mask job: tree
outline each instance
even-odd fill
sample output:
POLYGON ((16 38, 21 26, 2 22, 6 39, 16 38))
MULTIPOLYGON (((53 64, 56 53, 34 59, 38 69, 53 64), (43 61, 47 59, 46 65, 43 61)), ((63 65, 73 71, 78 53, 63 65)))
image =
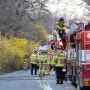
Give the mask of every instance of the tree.
POLYGON ((90 6, 90 0, 81 0, 85 2, 90 6))
POLYGON ((14 31, 15 34, 22 26, 21 22, 22 20, 23 15, 25 15, 25 9, 28 8, 24 6, 28 6, 24 0, 12 0, 14 1, 10 0, 0 0, 0 14, 1 12, 0 17, 0 22, 1 20, 0 24, 0 28, 1 34, 5 34, 7 32, 14 31))
POLYGON ((37 0, 0 0, 0 28, 1 34, 5 36, 5 32, 6 34, 7 32, 8 36, 12 35, 16 37, 20 35, 21 34, 19 34, 22 30, 27 32, 28 30, 31 31, 30 29, 32 28, 32 31, 34 28, 34 31, 36 27, 34 27, 34 25, 30 27, 31 26, 27 27, 27 23, 32 22, 32 24, 34 20, 34 23, 41 19, 44 21, 46 19, 42 18, 45 17, 46 14, 50 12, 45 8, 45 5, 48 0, 41 0, 43 1, 37 0))

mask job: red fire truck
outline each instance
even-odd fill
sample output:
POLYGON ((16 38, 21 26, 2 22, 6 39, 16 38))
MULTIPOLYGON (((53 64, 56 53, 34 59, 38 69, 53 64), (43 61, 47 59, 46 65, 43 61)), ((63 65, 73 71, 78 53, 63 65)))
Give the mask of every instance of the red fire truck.
POLYGON ((67 61, 68 59, 67 64, 67 71, 68 79, 71 80, 72 84, 75 84, 77 86, 78 90, 86 90, 85 88, 88 86, 90 86, 90 21, 84 20, 86 21, 79 21, 79 22, 74 24, 70 26, 70 30, 67 36, 68 37, 67 44, 67 61))

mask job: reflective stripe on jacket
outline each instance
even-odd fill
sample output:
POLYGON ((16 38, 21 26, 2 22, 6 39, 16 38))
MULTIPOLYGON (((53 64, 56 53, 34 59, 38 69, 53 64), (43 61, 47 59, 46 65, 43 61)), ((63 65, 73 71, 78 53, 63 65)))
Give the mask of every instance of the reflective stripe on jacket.
POLYGON ((30 56, 30 63, 35 64, 37 64, 37 55, 33 54, 30 56))
POLYGON ((48 64, 52 63, 50 62, 51 60, 50 61, 50 56, 47 56, 47 64, 48 64))
POLYGON ((40 65, 42 61, 44 65, 45 64, 47 63, 47 57, 46 59, 45 55, 40 55, 39 58, 39 65, 40 65))
POLYGON ((63 67, 64 66, 65 58, 66 60, 64 53, 62 51, 59 56, 55 56, 54 60, 56 68, 57 67, 63 67))

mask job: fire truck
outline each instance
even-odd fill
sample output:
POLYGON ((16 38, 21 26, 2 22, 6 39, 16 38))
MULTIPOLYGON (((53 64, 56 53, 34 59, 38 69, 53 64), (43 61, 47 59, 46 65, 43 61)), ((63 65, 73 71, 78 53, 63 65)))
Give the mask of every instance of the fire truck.
POLYGON ((85 88, 88 86, 90 86, 90 21, 86 20, 82 21, 78 21, 71 25, 70 28, 70 29, 67 36, 67 71, 68 81, 69 79, 72 83, 72 84, 76 85, 78 90, 86 90, 85 88))

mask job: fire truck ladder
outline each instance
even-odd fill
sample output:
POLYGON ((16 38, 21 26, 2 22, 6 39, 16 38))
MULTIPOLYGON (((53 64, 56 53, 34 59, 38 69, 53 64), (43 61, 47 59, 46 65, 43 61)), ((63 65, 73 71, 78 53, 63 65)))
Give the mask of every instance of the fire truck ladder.
POLYGON ((87 45, 90 45, 90 41, 85 41, 84 45, 85 49, 84 58, 85 56, 85 70, 90 70, 90 68, 87 68, 87 63, 90 63, 90 62, 87 61, 87 53, 89 56, 90 52, 90 49, 88 52, 87 49, 87 45))

